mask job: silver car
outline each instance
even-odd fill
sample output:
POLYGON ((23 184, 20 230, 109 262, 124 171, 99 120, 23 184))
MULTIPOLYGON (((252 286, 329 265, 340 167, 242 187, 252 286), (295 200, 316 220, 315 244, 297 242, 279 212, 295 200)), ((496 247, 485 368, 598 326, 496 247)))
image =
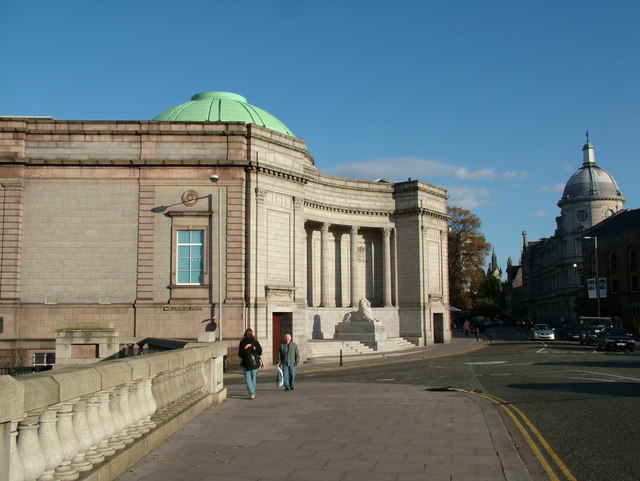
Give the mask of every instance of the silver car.
POLYGON ((555 330, 547 324, 535 324, 532 328, 532 340, 555 340, 555 330))

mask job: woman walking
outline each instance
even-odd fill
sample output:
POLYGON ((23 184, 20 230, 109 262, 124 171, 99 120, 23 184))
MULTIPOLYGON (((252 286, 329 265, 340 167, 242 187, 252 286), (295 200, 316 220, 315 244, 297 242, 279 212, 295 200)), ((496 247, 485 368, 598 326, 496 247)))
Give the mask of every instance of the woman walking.
POLYGON ((262 356, 262 348, 259 342, 255 337, 252 328, 246 329, 243 337, 239 344, 238 355, 241 359, 241 363, 247 387, 249 399, 255 399, 256 391, 256 382, 257 372, 260 367, 264 367, 262 356))

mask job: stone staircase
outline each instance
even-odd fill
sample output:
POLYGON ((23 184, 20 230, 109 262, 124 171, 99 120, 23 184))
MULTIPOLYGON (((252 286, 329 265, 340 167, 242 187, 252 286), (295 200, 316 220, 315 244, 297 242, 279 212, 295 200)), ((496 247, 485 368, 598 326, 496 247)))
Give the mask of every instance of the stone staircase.
MULTIPOLYGON (((374 354, 377 352, 363 343, 358 341, 324 340, 307 340, 308 355, 308 359, 328 357, 339 357, 341 349, 344 356, 374 354)), ((393 351, 407 350, 417 346, 402 338, 394 338, 395 344, 393 351)))

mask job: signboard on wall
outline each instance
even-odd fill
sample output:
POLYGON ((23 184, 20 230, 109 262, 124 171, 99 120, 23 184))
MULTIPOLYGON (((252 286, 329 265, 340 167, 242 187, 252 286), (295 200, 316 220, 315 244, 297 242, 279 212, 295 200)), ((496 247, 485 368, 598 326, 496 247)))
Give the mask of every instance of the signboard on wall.
POLYGON ((587 285, 588 297, 589 299, 602 298, 607 298, 607 281, 606 277, 600 277, 598 280, 598 288, 599 292, 596 292, 596 278, 587 278, 587 285))

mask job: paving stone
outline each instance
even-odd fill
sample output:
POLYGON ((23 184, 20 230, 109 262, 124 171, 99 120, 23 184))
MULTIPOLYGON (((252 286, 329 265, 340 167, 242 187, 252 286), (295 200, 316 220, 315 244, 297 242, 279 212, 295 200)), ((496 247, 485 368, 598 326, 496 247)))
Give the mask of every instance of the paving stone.
MULTIPOLYGON (((413 481, 417 480, 440 481, 506 481, 501 462, 492 440, 490 428, 477 401, 461 393, 429 392, 418 386, 393 386, 371 383, 329 383, 301 382, 294 396, 286 395, 270 383, 258 383, 258 397, 254 403, 236 396, 229 398, 222 404, 207 410, 121 476, 118 481, 215 481, 232 479, 236 481, 413 481)), ((238 386, 231 386, 230 391, 239 390, 238 386)))

